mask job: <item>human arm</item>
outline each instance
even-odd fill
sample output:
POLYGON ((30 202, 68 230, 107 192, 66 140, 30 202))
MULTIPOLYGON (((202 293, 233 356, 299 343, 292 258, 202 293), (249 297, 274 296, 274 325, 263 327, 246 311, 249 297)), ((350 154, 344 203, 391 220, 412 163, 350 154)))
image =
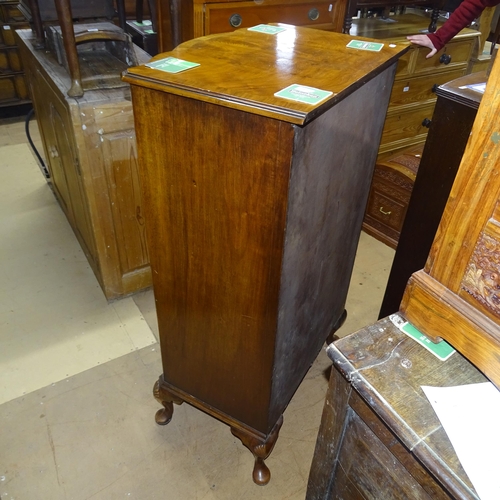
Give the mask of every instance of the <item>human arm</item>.
POLYGON ((432 50, 426 55, 426 58, 429 58, 433 56, 437 51, 433 43, 429 37, 430 36, 424 35, 411 35, 413 36, 409 36, 406 38, 412 42, 412 43, 426 47, 427 47, 432 50))
POLYGON ((430 58, 438 51, 460 31, 471 23, 474 19, 478 18, 484 9, 499 4, 500 0, 464 0, 455 10, 441 28, 434 33, 430 33, 426 35, 415 35, 407 37, 413 43, 427 47, 432 51, 425 57, 430 58))

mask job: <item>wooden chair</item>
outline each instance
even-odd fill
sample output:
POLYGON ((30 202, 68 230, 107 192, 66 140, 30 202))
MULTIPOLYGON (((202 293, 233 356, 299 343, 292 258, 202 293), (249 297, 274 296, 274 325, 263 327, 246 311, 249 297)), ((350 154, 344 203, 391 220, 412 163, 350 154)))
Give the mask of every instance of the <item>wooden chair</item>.
MULTIPOLYGON (((54 0, 57 13, 57 17, 61 28, 71 81, 71 86, 67 94, 72 97, 79 97, 83 96, 84 92, 81 80, 81 74, 76 45, 77 43, 73 28, 73 18, 70 0, 54 0)), ((29 0, 30 9, 32 14, 34 31, 35 31, 37 48, 41 48, 45 47, 45 37, 41 15, 38 0, 29 0)), ((120 27, 125 28, 126 17, 124 0, 116 0, 120 27)), ((96 33, 79 34, 78 43, 89 41, 96 38, 96 33)), ((100 38, 114 39, 117 34, 107 33, 99 33, 100 38)))

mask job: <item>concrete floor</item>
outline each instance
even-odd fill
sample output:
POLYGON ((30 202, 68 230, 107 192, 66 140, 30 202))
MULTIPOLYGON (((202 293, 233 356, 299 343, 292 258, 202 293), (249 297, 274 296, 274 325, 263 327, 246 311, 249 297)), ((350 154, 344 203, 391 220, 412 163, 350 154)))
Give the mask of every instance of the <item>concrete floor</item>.
MULTIPOLYGON (((156 425, 153 417, 159 406, 152 396, 152 388, 161 371, 154 301, 151 290, 107 304, 81 249, 27 145, 23 119, 0 120, 0 166, 3 181, 0 187, 0 396, 0 500, 85 500, 89 499, 194 500, 304 499, 324 399, 330 362, 322 351, 284 413, 284 422, 277 444, 267 463, 273 476, 269 485, 260 488, 251 481, 253 457, 231 433, 226 425, 187 405, 176 406, 172 422, 164 428, 156 425)), ((344 336, 376 320, 394 253, 392 249, 362 233, 347 303, 348 319, 338 334, 344 336)), ((35 121, 30 124, 35 143, 41 146, 35 121)))

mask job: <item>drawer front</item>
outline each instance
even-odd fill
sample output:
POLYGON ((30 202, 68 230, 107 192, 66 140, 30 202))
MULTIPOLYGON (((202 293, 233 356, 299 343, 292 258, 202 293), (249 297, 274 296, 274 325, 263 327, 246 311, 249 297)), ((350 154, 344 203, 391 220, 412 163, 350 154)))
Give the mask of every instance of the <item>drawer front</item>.
POLYGON ((435 91, 433 89, 434 85, 439 86, 462 76, 466 75, 466 67, 452 71, 419 77, 403 78, 399 78, 394 82, 389 107, 400 106, 436 99, 435 91))
POLYGON ((29 27, 29 23, 17 23, 12 25, 0 22, 0 44, 8 46, 16 46, 15 33, 15 29, 24 29, 29 27))
MULTIPOLYGON (((399 112, 388 112, 385 122, 381 141, 381 145, 394 144, 395 147, 399 147, 398 143, 407 139, 408 144, 414 143, 410 140, 419 136, 424 135, 428 132, 428 128, 421 123, 426 119, 431 119, 435 105, 435 102, 420 106, 416 106, 410 109, 399 112)), ((385 149, 392 149, 386 147, 385 149)))
POLYGON ((394 199, 390 194, 383 192, 380 188, 384 186, 374 182, 370 194, 367 206, 366 215, 372 218, 399 233, 402 227, 407 208, 407 200, 404 202, 394 199))
POLYGON ((6 23, 25 21, 25 18, 18 8, 17 6, 19 2, 14 2, 10 3, 0 4, 0 20, 6 23))
POLYGON ((3 75, 22 71, 22 66, 21 62, 17 48, 13 47, 7 48, 0 48, 0 75, 3 75))
POLYGON ((23 75, 13 75, 11 76, 0 76, 0 104, 15 103, 19 101, 24 101, 29 99, 26 83, 23 75))
POLYGON ((332 23, 332 14, 335 9, 330 8, 339 2, 325 1, 293 3, 287 2, 264 1, 258 3, 254 2, 238 2, 219 4, 206 4, 205 9, 205 34, 228 32, 238 28, 251 27, 259 24, 274 23, 279 22, 299 26, 310 26, 327 25, 332 23))
POLYGON ((439 71, 448 71, 457 66, 466 66, 471 56, 475 38, 453 41, 449 43, 433 57, 426 59, 429 49, 421 47, 417 49, 417 53, 415 59, 415 64, 413 72, 414 75, 439 71), (449 57, 451 62, 444 60, 449 57))

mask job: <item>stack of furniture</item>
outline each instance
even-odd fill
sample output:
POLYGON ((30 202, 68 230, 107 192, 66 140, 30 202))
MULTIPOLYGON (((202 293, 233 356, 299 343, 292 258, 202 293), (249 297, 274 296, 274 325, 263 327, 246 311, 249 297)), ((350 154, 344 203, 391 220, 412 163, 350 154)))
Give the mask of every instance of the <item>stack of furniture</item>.
POLYGON ((424 267, 465 149, 483 93, 470 87, 486 82, 486 72, 479 72, 459 78, 441 86, 436 90, 437 100, 435 112, 418 168, 418 176, 415 181, 402 227, 379 315, 382 318, 398 311, 407 282, 411 275, 424 267))
POLYGON ((159 328, 163 371, 154 393, 164 407, 157 415, 158 424, 170 422, 174 403, 187 402, 228 424, 232 432, 255 454, 254 481, 265 485, 271 476, 264 462, 276 442, 286 406, 324 343, 345 319, 345 303, 380 135, 398 58, 408 50, 408 45, 386 46, 377 52, 347 48, 347 35, 290 26, 277 35, 243 30, 186 41, 171 52, 156 58, 173 57, 200 65, 177 74, 144 66, 128 69, 124 79, 131 84, 148 239, 159 328), (293 83, 333 93, 314 105, 274 95, 293 83))
POLYGON ((0 0, 0 107, 9 106, 19 106, 30 103, 30 101, 22 64, 14 35, 15 30, 26 28, 29 26, 25 17, 18 8, 18 1, 10 0, 0 0))
POLYGON ((465 152, 425 267, 412 275, 405 292, 399 314, 413 325, 429 340, 436 341, 444 339, 458 351, 445 361, 439 360, 401 332, 386 318, 329 346, 328 351, 334 365, 309 480, 307 500, 339 498, 478 498, 437 418, 420 386, 453 386, 490 380, 496 387, 500 387, 500 278, 500 142, 499 137, 500 95, 497 91, 500 81, 500 64, 495 64, 489 78, 465 152))
MULTIPOLYGON (((115 299, 151 286, 151 274, 145 238, 144 219, 137 170, 137 158, 132 108, 129 86, 121 80, 121 74, 127 67, 148 61, 150 56, 132 44, 129 36, 113 23, 72 24, 70 3, 57 0, 58 13, 62 21, 59 26, 47 26, 47 38, 44 31, 21 30, 16 32, 17 40, 35 110, 50 175, 50 182, 56 196, 74 231, 107 299, 115 299), (45 49, 39 50, 42 42, 45 49)), ((53 11, 44 10, 41 2, 41 10, 33 17, 41 24, 44 16, 53 17, 53 11)), ((108 6, 112 10, 112 3, 100 3, 98 10, 92 12, 100 17, 108 6)), ((89 6, 81 4, 79 12, 87 12, 89 6)), ((31 2, 32 9, 37 10, 38 2, 31 2)))

